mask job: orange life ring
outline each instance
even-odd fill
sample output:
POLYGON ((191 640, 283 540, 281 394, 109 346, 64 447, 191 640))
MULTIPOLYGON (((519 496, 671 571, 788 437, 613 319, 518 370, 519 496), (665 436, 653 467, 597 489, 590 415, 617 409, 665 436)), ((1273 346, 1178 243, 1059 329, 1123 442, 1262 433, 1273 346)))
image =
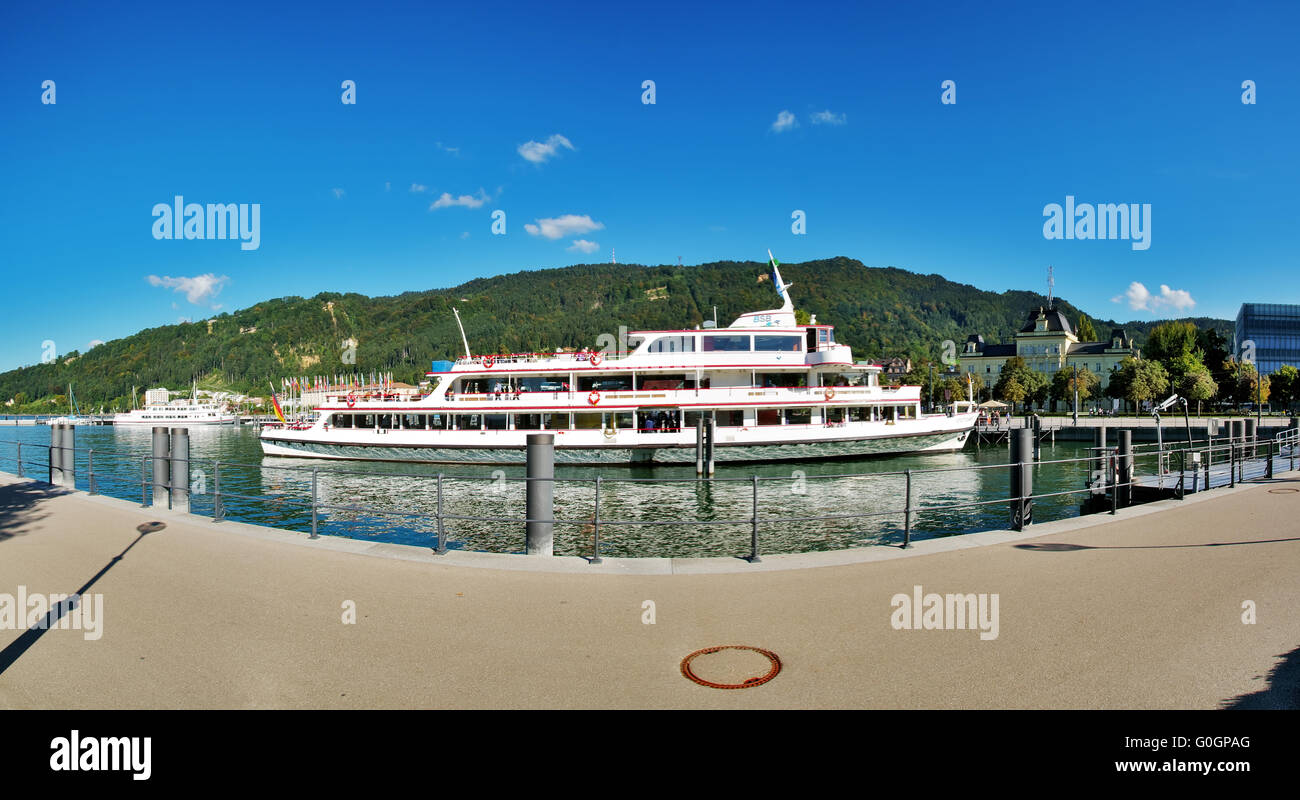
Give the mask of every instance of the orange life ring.
POLYGON ((594 352, 590 355, 589 362, 592 366, 598 366, 601 362, 603 358, 602 354, 598 352, 594 352))
POLYGON ((594 405, 598 404, 600 397, 597 391, 593 390, 588 396, 588 400, 589 404, 594 405))
POLYGON ((354 393, 349 393, 347 397, 347 404, 349 408, 355 407, 356 397, 354 393))
POLYGON ((834 398, 835 394, 834 389, 830 387, 826 387, 824 393, 825 399, 829 401, 834 398))
POLYGON ((494 358, 491 356, 484 356, 482 360, 482 366, 485 368, 489 368, 493 366, 494 362, 494 358))

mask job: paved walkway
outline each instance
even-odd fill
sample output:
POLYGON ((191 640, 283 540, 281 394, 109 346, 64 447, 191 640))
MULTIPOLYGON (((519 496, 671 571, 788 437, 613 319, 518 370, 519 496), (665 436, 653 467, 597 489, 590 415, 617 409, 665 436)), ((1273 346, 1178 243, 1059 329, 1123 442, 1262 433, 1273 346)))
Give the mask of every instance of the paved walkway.
POLYGON ((417 550, 208 521, 0 476, 0 593, 83 591, 103 594, 103 635, 92 642, 74 630, 0 630, 0 708, 120 708, 705 707, 1138 708, 1297 707, 1300 697, 1300 490, 1300 476, 1292 472, 1273 481, 1092 517, 1041 525, 1024 534, 998 532, 922 542, 908 552, 886 547, 849 553, 767 558, 756 567, 734 559, 708 559, 657 570, 616 562, 594 569, 577 560, 459 554, 447 561, 417 550), (983 642, 976 630, 893 630, 891 598, 920 584, 926 592, 998 594, 999 637, 983 642), (774 680, 755 688, 722 692, 684 680, 678 662, 696 648, 733 643, 765 647, 781 655, 785 668, 774 680), (1254 602, 1258 623, 1242 624, 1243 601, 1254 602), (356 603, 356 625, 342 624, 346 600, 356 603), (643 624, 646 600, 655 603, 655 625, 643 624), (143 535, 136 528, 151 520, 166 527, 143 535))

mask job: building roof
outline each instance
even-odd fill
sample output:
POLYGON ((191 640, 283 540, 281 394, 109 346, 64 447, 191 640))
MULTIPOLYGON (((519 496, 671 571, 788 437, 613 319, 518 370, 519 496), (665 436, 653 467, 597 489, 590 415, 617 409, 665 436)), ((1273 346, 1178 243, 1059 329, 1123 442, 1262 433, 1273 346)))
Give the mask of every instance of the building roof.
POLYGON ((1024 333, 1031 333, 1036 331, 1038 317, 1041 315, 1046 317, 1048 331, 1055 332, 1063 332, 1073 335, 1074 333, 1065 315, 1055 308, 1045 309, 1040 306, 1031 311, 1019 332, 1024 333))

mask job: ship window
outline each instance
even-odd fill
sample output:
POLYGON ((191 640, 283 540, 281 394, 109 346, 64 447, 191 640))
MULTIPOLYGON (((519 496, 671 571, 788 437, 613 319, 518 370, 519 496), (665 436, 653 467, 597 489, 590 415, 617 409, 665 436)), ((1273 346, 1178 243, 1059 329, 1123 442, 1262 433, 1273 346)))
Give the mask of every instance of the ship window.
POLYGON ((673 390, 685 388, 687 379, 686 375, 659 375, 654 374, 641 376, 637 378, 638 389, 651 390, 673 390))
POLYGON ((517 430, 537 430, 541 428, 541 415, 537 414, 516 414, 514 417, 514 428, 517 430))
POLYGON ((473 379, 460 379, 454 386, 455 393, 472 394, 477 394, 486 393, 488 389, 488 383, 486 379, 480 378, 473 379))
POLYGON ((578 381, 578 389, 583 392, 592 391, 615 391, 632 389, 632 381, 630 376, 611 376, 591 377, 579 376, 578 381))
POLYGON ((757 412, 757 424, 761 426, 768 425, 781 425, 781 413, 779 409, 759 409, 757 412))
POLYGON ((646 352, 660 353, 691 352, 695 351, 695 336, 664 336, 652 341, 646 352))
POLYGON ((695 429, 701 419, 707 419, 707 413, 695 410, 686 410, 684 416, 684 427, 688 429, 695 429))
POLYGON ((565 413, 557 414, 545 414, 541 415, 542 422, 541 427, 547 430, 566 430, 570 428, 569 414, 565 413))
POLYGON ((719 410, 716 412, 717 426, 740 427, 744 425, 744 412, 740 409, 731 409, 729 410, 719 410))
POLYGON ((402 416, 402 427, 406 429, 425 429, 425 415, 419 414, 408 414, 402 416))
POLYGON ((353 428, 353 415, 349 414, 336 413, 332 415, 332 425, 337 428, 353 428))
POLYGON ((811 418, 812 408, 786 408, 784 413, 786 424, 793 424, 806 425, 811 423, 811 418))
POLYGON ((458 430, 479 430, 482 426, 482 415, 478 414, 462 414, 456 416, 456 425, 458 430))
POLYGON ((607 415, 608 426, 620 429, 631 429, 635 428, 635 414, 632 412, 613 412, 607 415))
POLYGON ((381 414, 378 418, 378 427, 382 429, 392 429, 396 427, 395 415, 389 414, 381 414))
POLYGON ((854 422, 862 422, 871 420, 871 413, 869 407, 852 407, 848 409, 850 420, 854 422))
POLYGON ((450 422, 450 415, 444 414, 433 414, 429 416, 429 428, 435 430, 444 430, 448 429, 450 422))
POLYGON ((598 413, 579 413, 574 415, 575 423, 575 428, 583 430, 598 429, 602 426, 603 419, 603 415, 598 413))
POLYGON ((567 390, 567 387, 564 381, 556 377, 526 377, 517 380, 517 385, 526 392, 555 392, 567 390))
POLYGON ((358 422, 357 427, 369 429, 375 428, 375 415, 371 414, 366 414, 362 415, 358 415, 358 422))
POLYGON ((505 430, 508 426, 508 414, 488 414, 484 416, 486 430, 505 430))
POLYGON ((747 335, 706 335, 701 337, 702 341, 702 350, 706 352, 741 352, 751 350, 751 337, 747 335))
POLYGON ((825 412, 826 422, 834 424, 845 422, 845 409, 838 407, 827 408, 825 412))
POLYGON ((761 352, 800 352, 800 336, 767 335, 754 335, 754 350, 761 352))
POLYGON ((783 373, 758 373, 756 377, 757 385, 766 388, 794 388, 807 386, 807 374, 803 372, 785 372, 783 373))

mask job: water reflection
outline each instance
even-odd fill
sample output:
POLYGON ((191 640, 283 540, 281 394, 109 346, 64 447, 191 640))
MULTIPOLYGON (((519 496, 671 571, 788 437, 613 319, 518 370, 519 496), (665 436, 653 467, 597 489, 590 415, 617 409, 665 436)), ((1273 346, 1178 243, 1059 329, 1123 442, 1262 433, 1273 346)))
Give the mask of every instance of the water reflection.
MULTIPOLYGON (((555 499, 557 555, 590 555, 595 539, 595 476, 601 475, 599 532, 602 556, 739 556, 748 553, 755 494, 751 476, 757 474, 760 551, 766 553, 829 550, 897 543, 902 539, 907 480, 901 470, 967 469, 912 474, 912 536, 919 539, 1008 526, 1006 448, 987 448, 981 451, 800 464, 720 465, 714 481, 696 480, 693 466, 557 467, 555 499), (989 503, 935 511, 940 505, 989 503)), ((218 482, 226 518, 299 530, 310 530, 313 470, 316 484, 320 533, 431 547, 437 542, 438 474, 442 472, 444 526, 452 548, 511 553, 524 551, 525 488, 523 466, 489 467, 325 461, 262 456, 254 429, 232 427, 190 429, 192 512, 211 516, 218 482), (500 518, 505 522, 461 517, 500 518)), ((88 450, 93 447, 98 492, 139 502, 151 444, 151 431, 137 428, 78 428, 78 488, 88 489, 88 450)), ((1036 492, 1081 489, 1087 472, 1085 463, 1036 465, 1036 492)), ((25 461, 45 462, 48 428, 17 428, 0 432, 0 439, 23 439, 25 461)), ((1035 521, 1076 516, 1082 493, 1036 500, 1035 521)), ((1087 454, 1083 444, 1061 443, 1044 449, 1044 459, 1072 458, 1087 454)), ((14 445, 0 443, 0 470, 14 472, 14 445)), ((44 475, 44 467, 24 466, 27 475, 44 475)))

